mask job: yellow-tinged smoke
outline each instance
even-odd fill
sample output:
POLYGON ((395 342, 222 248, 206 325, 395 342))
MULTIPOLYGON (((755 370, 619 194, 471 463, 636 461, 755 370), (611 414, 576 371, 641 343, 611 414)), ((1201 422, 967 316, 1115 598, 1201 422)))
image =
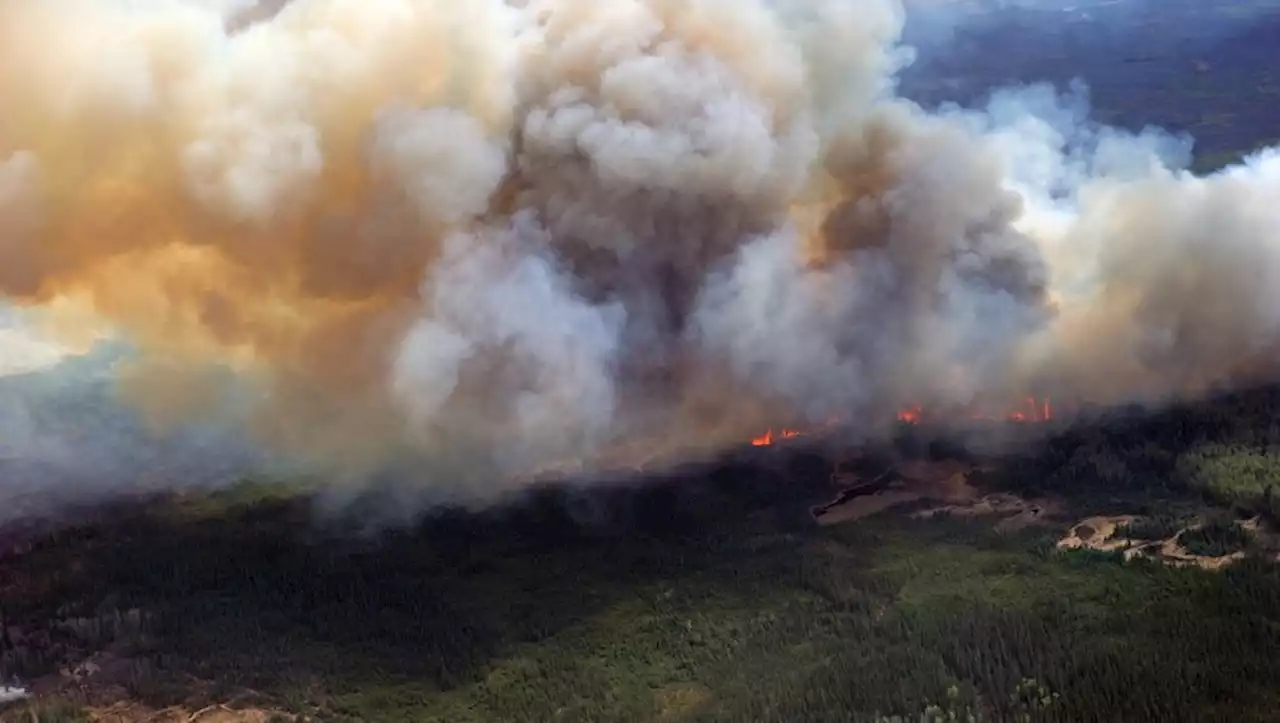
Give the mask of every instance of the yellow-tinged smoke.
POLYGON ((1208 180, 1173 171, 1185 149, 1162 135, 1129 136, 1088 125, 1072 100, 1038 88, 999 94, 985 110, 932 115, 892 95, 892 75, 909 57, 896 46, 904 15, 895 0, 851 3, 840 0, 298 0, 255 3, 232 0, 0 0, 0 293, 17 303, 80 311, 126 335, 143 353, 123 387, 158 419, 198 416, 221 391, 206 373, 211 365, 229 366, 257 396, 252 423, 266 441, 348 471, 373 470, 391 458, 481 460, 504 477, 565 458, 590 459, 626 439, 664 437, 697 446, 743 437, 767 417, 871 419, 909 398, 959 401, 985 394, 1065 387, 1102 401, 1200 391, 1248 368, 1278 337, 1277 166, 1275 154, 1208 180))

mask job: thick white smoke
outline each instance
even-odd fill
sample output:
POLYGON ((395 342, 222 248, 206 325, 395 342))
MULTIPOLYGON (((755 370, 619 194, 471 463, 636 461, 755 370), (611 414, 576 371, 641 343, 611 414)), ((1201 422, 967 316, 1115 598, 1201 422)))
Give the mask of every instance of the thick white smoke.
POLYGON ((1090 125, 1084 96, 1038 87, 997 93, 985 109, 929 112, 894 95, 894 77, 912 55, 898 44, 906 15, 898 2, 825 0, 302 0, 262 3, 179 0, 0 0, 0 291, 16 302, 90 313, 135 341, 142 355, 127 391, 150 412, 207 414, 209 364, 225 364, 254 395, 252 430, 277 448, 356 479, 388 466, 434 470, 421 484, 483 497, 502 481, 551 465, 632 463, 655 453, 734 444, 772 423, 842 421, 872 432, 906 402, 968 403, 1036 390, 1101 402, 1165 398, 1271 372, 1266 361, 1280 335, 1273 289, 1280 288, 1280 154, 1271 151, 1207 179, 1187 174, 1188 142, 1153 131, 1129 134, 1090 125))

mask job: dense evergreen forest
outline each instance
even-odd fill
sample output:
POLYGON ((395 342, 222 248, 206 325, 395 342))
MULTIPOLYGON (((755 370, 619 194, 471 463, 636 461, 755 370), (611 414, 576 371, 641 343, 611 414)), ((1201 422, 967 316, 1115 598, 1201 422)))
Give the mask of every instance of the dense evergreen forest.
MULTIPOLYGON (((155 501, 45 536, 0 562, 4 672, 32 681, 96 650, 118 662, 110 674, 128 695, 156 706, 230 700, 333 721, 1165 721, 1275 720, 1280 691, 1273 667, 1280 644, 1280 565, 1227 521, 1271 508, 1280 467, 1280 391, 1269 388, 1151 414, 1134 410, 1067 427, 1013 456, 996 459, 979 482, 989 489, 1060 498, 1066 506, 1048 523, 1004 532, 986 517, 916 519, 900 508, 844 524, 819 528, 807 514, 808 505, 829 494, 821 458, 796 450, 767 465, 743 456, 716 469, 599 492, 544 487, 504 508, 485 512, 441 511, 414 529, 355 539, 277 485, 247 484, 220 493, 155 501), (1244 549, 1245 559, 1221 571, 1181 568, 1110 553, 1058 550, 1053 543, 1081 517, 1110 510, 1142 515, 1149 535, 1177 530, 1170 521, 1199 513, 1217 520, 1183 542, 1211 552, 1244 549)), ((880 460, 954 453, 919 427, 904 427, 896 446, 868 452, 880 460)), ((96 705, 91 685, 67 693, 86 712, 96 705)))

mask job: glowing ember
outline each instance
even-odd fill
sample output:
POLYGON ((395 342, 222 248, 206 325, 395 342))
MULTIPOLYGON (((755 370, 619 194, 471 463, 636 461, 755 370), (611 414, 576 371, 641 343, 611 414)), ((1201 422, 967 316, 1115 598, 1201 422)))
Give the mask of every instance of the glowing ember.
MULTIPOLYGON (((976 421, 1004 421, 1020 423, 1033 423, 1046 422, 1053 419, 1053 411, 1050 397, 1027 396, 1018 404, 999 414, 977 411, 960 412, 960 417, 976 421)), ((751 444, 758 447, 770 446, 781 440, 809 435, 812 431, 789 428, 783 428, 775 432, 774 428, 769 428, 763 434, 752 439, 751 444)), ((914 404, 898 410, 897 419, 901 423, 914 425, 934 415, 921 404, 914 404)), ((821 427, 828 428, 839 424, 841 420, 833 418, 821 427)))
MULTIPOLYGON (((1006 421, 1023 423, 1051 421, 1053 417, 1051 399, 1047 396, 1042 399, 1033 396, 1028 396, 1019 404, 1000 414, 973 411, 966 415, 969 419, 977 421, 1006 421)), ((898 413, 897 417, 900 422, 911 424, 917 424, 927 415, 922 405, 917 404, 902 409, 898 413)))
POLYGON ((787 439, 801 436, 806 433, 797 430, 784 428, 775 437, 772 427, 761 436, 752 439, 752 446, 768 446, 781 439, 787 439))

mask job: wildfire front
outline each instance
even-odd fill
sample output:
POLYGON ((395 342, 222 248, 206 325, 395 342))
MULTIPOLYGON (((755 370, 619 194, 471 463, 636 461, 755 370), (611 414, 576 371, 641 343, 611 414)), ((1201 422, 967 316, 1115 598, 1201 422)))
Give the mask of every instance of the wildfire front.
MULTIPOLYGON (((906 405, 897 412, 896 418, 899 423, 914 425, 925 423, 1002 422, 1025 424, 1051 422, 1054 418, 1054 407, 1050 396, 1028 395, 1015 404, 997 405, 974 405, 960 409, 940 407, 928 407, 922 404, 906 405)), ((761 434, 751 439, 751 445, 758 447, 771 446, 781 441, 810 435, 842 424, 843 420, 835 419, 815 429, 801 429, 792 427, 768 428, 761 434)))

